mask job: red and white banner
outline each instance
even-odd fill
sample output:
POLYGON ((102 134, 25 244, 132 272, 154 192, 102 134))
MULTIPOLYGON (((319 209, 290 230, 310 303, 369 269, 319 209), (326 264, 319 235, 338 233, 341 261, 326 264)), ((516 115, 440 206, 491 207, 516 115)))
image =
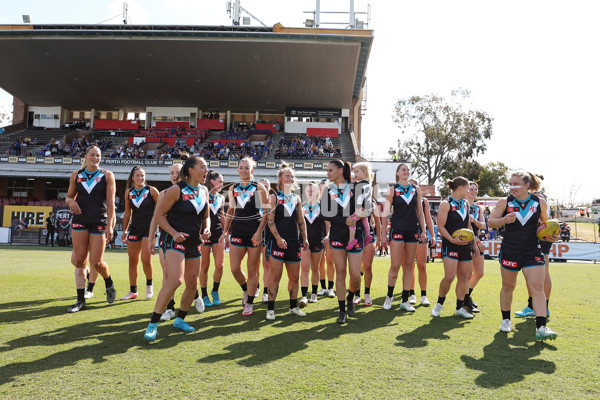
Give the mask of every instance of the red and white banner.
MULTIPOLYGON (((572 242, 557 242, 552 245, 549 256, 552 259, 577 260, 600 260, 600 244, 572 242)), ((499 254, 501 246, 501 241, 492 240, 490 241, 484 241, 483 243, 485 247, 485 254, 497 258, 499 254)), ((441 258, 441 241, 439 241, 437 248, 437 256, 441 258)))

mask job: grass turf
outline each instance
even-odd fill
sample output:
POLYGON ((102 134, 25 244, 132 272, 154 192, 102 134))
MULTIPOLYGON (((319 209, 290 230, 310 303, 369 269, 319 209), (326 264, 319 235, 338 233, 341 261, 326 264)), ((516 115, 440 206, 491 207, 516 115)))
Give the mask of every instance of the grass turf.
MULTIPOLYGON (((477 398, 599 398, 600 392, 599 344, 594 335, 599 331, 597 284, 600 280, 599 265, 567 263, 550 265, 554 285, 549 326, 560 334, 556 342, 535 342, 535 320, 513 319, 514 333, 499 333, 500 316, 499 303, 500 276, 497 261, 486 261, 486 274, 472 295, 483 311, 470 322, 453 316, 455 296, 452 288, 440 318, 432 319, 429 308, 418 306, 414 315, 399 310, 398 294, 392 311, 382 310, 389 258, 375 258, 372 308, 358 306, 356 316, 343 326, 336 325, 337 300, 324 298, 304 309, 308 315, 304 318, 287 315, 288 299, 284 289, 276 305, 276 322, 265 321, 266 305, 256 304, 254 316, 241 317, 241 291, 229 272, 227 264, 220 292, 223 304, 200 315, 193 310, 186 320, 198 330, 192 334, 175 333, 170 322, 159 325, 159 341, 148 345, 143 338, 155 300, 106 303, 101 278, 86 311, 70 315, 64 312, 74 301, 73 269, 69 264, 70 252, 66 249, 2 247, 0 257, 0 398, 399 398, 424 399, 477 398)), ((106 256, 120 297, 128 291, 127 256, 123 250, 110 250, 106 256)), ((428 265, 430 301, 435 302, 443 265, 439 261, 428 265)), ((524 307, 527 296, 522 275, 514 295, 513 311, 524 307)), ((156 292, 160 288, 161 272, 157 257, 154 258, 156 292)), ((140 266, 140 294, 144 283, 140 266)), ((288 284, 284 273, 281 289, 288 284)))

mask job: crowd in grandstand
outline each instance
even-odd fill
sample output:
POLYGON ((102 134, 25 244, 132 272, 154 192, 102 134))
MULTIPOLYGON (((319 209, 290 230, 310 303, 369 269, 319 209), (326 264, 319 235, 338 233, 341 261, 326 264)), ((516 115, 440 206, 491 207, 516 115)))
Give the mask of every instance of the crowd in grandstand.
POLYGON ((279 143, 279 147, 276 151, 275 156, 277 158, 305 158, 320 157, 339 158, 342 156, 341 149, 335 148, 330 138, 328 137, 310 137, 306 136, 286 138, 287 137, 282 136, 279 143))

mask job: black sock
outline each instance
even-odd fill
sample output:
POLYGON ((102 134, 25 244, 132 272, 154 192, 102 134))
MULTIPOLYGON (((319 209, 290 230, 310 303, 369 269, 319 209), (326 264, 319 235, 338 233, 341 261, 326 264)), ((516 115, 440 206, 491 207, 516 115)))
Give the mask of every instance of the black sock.
POLYGON ((322 289, 326 289, 326 281, 325 279, 321 279, 320 281, 321 287, 322 289))
POLYGON ((182 311, 180 308, 177 313, 177 318, 185 319, 185 318, 187 315, 188 311, 182 311))
POLYGON ((316 285, 312 285, 312 294, 316 294, 318 290, 318 284, 316 285))
POLYGON ((274 299, 273 301, 269 300, 268 303, 268 310, 274 310, 275 303, 274 299))
POLYGON ((334 286, 334 282, 332 281, 328 281, 328 289, 333 289, 334 286))
POLYGON ((469 297, 471 295, 474 289, 475 288, 469 288, 469 293, 468 291, 469 297))
POLYGON ((410 291, 408 290, 403 290, 402 293, 402 303, 407 302, 408 300, 410 291))
POLYGON ((296 308, 297 306, 297 299, 290 299, 290 309, 296 308))
POLYGON ((414 296, 415 294, 415 290, 413 289, 411 290, 409 290, 409 296, 414 296))
POLYGON ((547 318, 544 316, 536 316, 536 328, 540 328, 542 326, 546 326, 546 324, 547 318))
POLYGON ((356 292, 355 290, 355 295, 356 297, 360 297, 360 287, 356 292))
POLYGON ((469 294, 466 294, 464 298, 464 304, 469 305, 471 304, 471 299, 469 294))
POLYGON ((345 301, 343 300, 338 300, 339 308, 339 309, 341 312, 345 312, 346 310, 345 305, 345 301))
POLYGON ((151 316, 151 323, 156 323, 160 322, 160 320, 161 314, 159 314, 155 312, 153 312, 151 316))
POLYGON ((308 288, 307 286, 303 286, 302 285, 301 290, 302 297, 306 297, 308 292, 308 288))
POLYGON ((458 310, 462 308, 464 303, 464 300, 458 300, 457 298, 456 305, 456 310, 458 310))
POLYGON ((510 320, 510 312, 511 314, 510 310, 506 311, 501 311, 502 314, 502 318, 503 320, 508 319, 510 320))
POLYGON ((370 294, 370 287, 365 287, 364 292, 365 295, 370 294))
POLYGON ((173 311, 175 310, 175 302, 172 298, 172 301, 171 299, 167 306, 167 309, 169 309, 173 311))
POLYGON ((213 286, 212 291, 214 292, 218 292, 220 284, 220 282, 213 282, 213 286))
POLYGON ((105 283, 105 287, 107 288, 111 288, 113 286, 113 282, 111 277, 109 275, 109 277, 104 279, 105 283))
POLYGON ((264 287, 263 292, 263 294, 268 294, 268 287, 264 287))
POLYGON ((95 284, 95 283, 88 282, 87 291, 92 292, 93 292, 93 291, 95 284))
POLYGON ((532 305, 532 297, 529 297, 528 299, 528 303, 527 307, 531 309, 533 308, 532 305))
POLYGON ((548 310, 549 301, 550 300, 546 300, 546 307, 548 310))
POLYGON ((199 294, 198 289, 195 294, 194 300, 198 298, 199 298, 199 294))
POLYGON ((86 278, 89 282, 90 277, 90 273, 88 272, 86 275, 86 278))
POLYGON ((253 303, 255 296, 248 296, 247 303, 248 304, 253 304, 253 303))
POLYGON ((388 286, 387 298, 388 297, 393 297, 393 294, 395 286, 388 286))
POLYGON ((85 302, 85 296, 84 298, 85 289, 77 289, 77 301, 85 302))
POLYGON ((245 284, 240 285, 242 290, 245 292, 247 291, 247 283, 243 283, 245 284))
POLYGON ((153 284, 152 279, 147 279, 146 282, 146 286, 152 286, 153 284))
POLYGON ((444 304, 446 297, 438 297, 437 303, 441 304, 442 305, 444 304))
POLYGON ((137 293, 137 285, 131 285, 130 288, 130 292, 133 293, 137 293))
POLYGON ((257 284, 256 292, 257 291, 261 290, 260 289, 260 284, 257 284))
POLYGON ((421 290, 421 297, 426 296, 426 290, 421 290))
POLYGON ((352 302, 354 298, 354 292, 353 292, 349 290, 348 293, 348 294, 346 298, 347 301, 352 302))
POLYGON ((208 296, 207 292, 207 288, 205 287, 201 288, 202 298, 203 296, 203 298, 208 296))

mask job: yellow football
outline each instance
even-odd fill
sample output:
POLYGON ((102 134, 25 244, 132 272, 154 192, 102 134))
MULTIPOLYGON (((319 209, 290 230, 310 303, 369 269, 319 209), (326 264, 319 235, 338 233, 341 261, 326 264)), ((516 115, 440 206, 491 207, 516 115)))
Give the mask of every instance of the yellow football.
POLYGON ((560 225, 559 221, 555 220, 547 220, 546 222, 539 225, 536 232, 537 238, 544 241, 546 236, 552 236, 556 235, 560 233, 560 225))
POLYGON ((465 229, 459 229, 454 232, 453 232, 452 236, 453 238, 457 238, 461 240, 469 242, 473 240, 474 236, 474 232, 472 230, 464 228, 465 229))

